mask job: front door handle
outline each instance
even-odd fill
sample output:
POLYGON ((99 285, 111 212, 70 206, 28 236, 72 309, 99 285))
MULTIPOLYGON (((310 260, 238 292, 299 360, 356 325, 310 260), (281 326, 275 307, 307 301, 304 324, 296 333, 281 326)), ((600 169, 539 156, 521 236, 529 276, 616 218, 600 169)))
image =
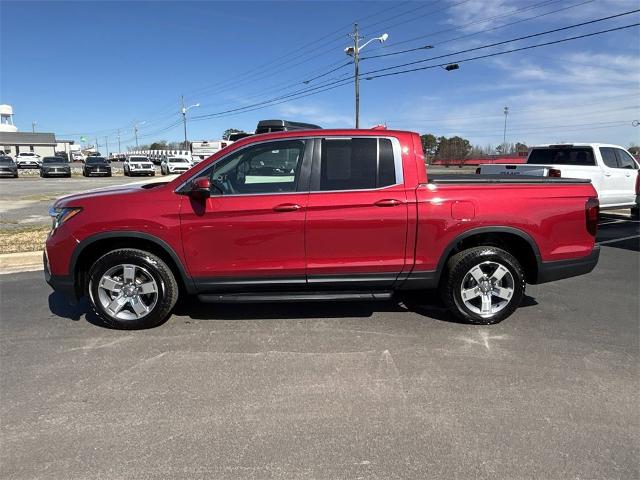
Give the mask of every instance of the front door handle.
POLYGON ((612 174, 609 172, 604 172, 604 174, 605 176, 610 177, 612 174))
POLYGON ((384 199, 382 200, 376 201, 374 205, 378 207, 393 207, 401 204, 403 203, 399 200, 393 199, 384 199))
POLYGON ((302 208, 300 205, 296 204, 281 204, 274 207, 273 208, 274 211, 279 212, 291 212, 300 210, 302 208))

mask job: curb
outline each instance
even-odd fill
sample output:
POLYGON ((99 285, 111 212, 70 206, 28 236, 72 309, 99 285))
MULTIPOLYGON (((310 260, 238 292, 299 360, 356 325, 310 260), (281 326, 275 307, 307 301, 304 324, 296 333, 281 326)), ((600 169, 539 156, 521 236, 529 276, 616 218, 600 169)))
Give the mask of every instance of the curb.
POLYGON ((25 252, 5 254, 0 254, 0 274, 7 274, 43 270, 43 251, 37 251, 33 252, 25 252))

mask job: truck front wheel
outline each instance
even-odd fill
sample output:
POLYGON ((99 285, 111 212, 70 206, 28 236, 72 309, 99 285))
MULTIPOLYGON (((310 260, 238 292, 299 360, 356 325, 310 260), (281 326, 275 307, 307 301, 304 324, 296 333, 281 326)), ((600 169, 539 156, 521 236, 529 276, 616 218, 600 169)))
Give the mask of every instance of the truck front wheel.
POLYGON ((178 298, 178 286, 171 270, 162 259, 150 253, 136 249, 117 249, 106 254, 99 258, 90 269, 88 277, 89 281, 88 290, 91 305, 98 316, 109 326, 120 329, 139 329, 155 327, 167 320, 178 298))
POLYGON ((450 311, 463 321, 475 324, 491 324, 499 322, 510 316, 521 303, 525 290, 525 276, 519 261, 508 252, 496 247, 487 246, 471 248, 458 253, 448 260, 441 287, 441 294, 445 303, 450 311))

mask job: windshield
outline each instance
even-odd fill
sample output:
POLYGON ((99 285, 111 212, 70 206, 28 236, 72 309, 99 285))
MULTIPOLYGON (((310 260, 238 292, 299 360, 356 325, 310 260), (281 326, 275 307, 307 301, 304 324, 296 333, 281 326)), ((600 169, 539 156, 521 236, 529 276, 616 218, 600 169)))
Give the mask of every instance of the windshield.
POLYGON ((107 163, 106 159, 102 157, 89 157, 91 158, 87 158, 86 163, 89 164, 102 164, 107 163))
POLYGON ((30 152, 23 152, 18 155, 22 156, 35 156, 35 154, 30 152))
POLYGON ((13 160, 9 157, 0 157, 0 164, 5 165, 9 165, 13 164, 13 160))
POLYGON ((61 157, 46 157, 43 159, 43 163, 47 164, 48 163, 66 163, 64 159, 61 157))
POLYGON ((172 163, 188 163, 188 161, 186 159, 182 158, 172 158, 174 157, 168 159, 168 161, 172 163))
POLYGON ((147 157, 144 157, 137 156, 133 157, 130 157, 130 161, 143 162, 147 162, 149 161, 147 157))
POLYGON ((584 166, 595 166, 595 160, 593 154, 592 148, 588 147, 551 147, 547 148, 533 148, 526 163, 531 164, 573 165, 584 166))

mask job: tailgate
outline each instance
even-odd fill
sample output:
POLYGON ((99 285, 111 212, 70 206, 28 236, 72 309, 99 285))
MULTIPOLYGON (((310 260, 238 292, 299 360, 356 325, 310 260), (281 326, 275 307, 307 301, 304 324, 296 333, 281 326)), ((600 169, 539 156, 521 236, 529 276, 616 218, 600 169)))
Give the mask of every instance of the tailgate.
POLYGON ((489 164, 480 166, 479 174, 484 175, 519 175, 542 176, 547 176, 550 166, 542 165, 527 165, 505 164, 489 164))

